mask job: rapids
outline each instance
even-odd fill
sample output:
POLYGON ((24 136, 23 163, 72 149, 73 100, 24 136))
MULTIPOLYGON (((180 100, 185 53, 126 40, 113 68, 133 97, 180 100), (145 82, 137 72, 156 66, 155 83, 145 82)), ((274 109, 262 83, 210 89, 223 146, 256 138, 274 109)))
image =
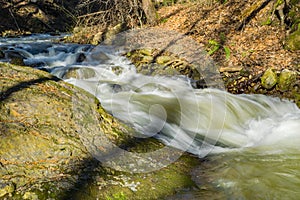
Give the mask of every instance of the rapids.
MULTIPOLYGON (((223 90, 215 88, 199 89, 193 88, 191 80, 182 76, 147 76, 138 73, 135 67, 122 53, 111 46, 105 45, 94 47, 90 45, 65 44, 50 42, 53 38, 48 37, 39 37, 28 40, 23 38, 6 40, 0 40, 0 46, 5 55, 2 61, 10 61, 9 54, 13 52, 22 56, 26 65, 45 70, 68 82, 84 89, 97 97, 105 109, 114 116, 134 128, 138 133, 134 137, 154 137, 162 141, 167 145, 192 153, 200 157, 210 156, 212 161, 207 163, 206 174, 213 187, 229 192, 225 196, 231 199, 240 199, 256 197, 260 199, 281 198, 284 192, 290 192, 289 200, 300 195, 295 191, 300 184, 300 168, 298 164, 300 155, 300 110, 295 104, 289 101, 262 95, 232 95, 223 90)), ((195 177, 203 172, 203 168, 195 172, 195 177)))
MULTIPOLYGON (((195 89, 188 78, 181 76, 170 77, 164 76, 148 76, 137 73, 133 64, 119 51, 108 45, 97 46, 72 44, 50 43, 51 39, 59 39, 55 36, 43 35, 39 37, 19 38, 6 42, 2 39, 0 44, 6 54, 13 52, 18 53, 25 58, 23 62, 27 65, 46 70, 67 82, 71 83, 88 91, 97 97, 105 109, 116 117, 135 128, 140 133, 135 137, 155 137, 167 144, 182 150, 186 150, 201 157, 205 156, 209 153, 214 153, 246 148, 266 148, 270 150, 282 151, 286 148, 297 148, 300 141, 300 110, 291 102, 261 95, 232 95, 223 90, 211 88, 205 89, 195 89), (71 76, 72 70, 76 75, 71 76), (78 59, 83 56, 83 60, 78 59)), ((3 60, 10 60, 6 56, 3 60)))

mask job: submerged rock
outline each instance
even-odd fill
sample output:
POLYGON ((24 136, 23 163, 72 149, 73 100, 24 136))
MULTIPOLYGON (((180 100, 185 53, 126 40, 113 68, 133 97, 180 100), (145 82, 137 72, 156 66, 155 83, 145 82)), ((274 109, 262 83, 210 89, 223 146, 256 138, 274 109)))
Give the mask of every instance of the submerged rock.
POLYGON ((96 76, 94 75, 96 75, 94 70, 90 68, 78 68, 74 67, 76 68, 71 68, 67 70, 65 74, 63 76, 64 79, 75 78, 82 79, 86 79, 91 78, 96 76))

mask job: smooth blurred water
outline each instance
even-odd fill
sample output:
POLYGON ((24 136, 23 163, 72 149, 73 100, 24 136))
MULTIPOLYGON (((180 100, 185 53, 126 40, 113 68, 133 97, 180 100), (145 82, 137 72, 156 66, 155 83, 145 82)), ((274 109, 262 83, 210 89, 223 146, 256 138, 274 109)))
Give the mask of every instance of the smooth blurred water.
POLYGON ((53 42, 53 41, 61 39, 69 35, 70 34, 55 34, 57 35, 49 34, 30 34, 30 35, 23 37, 25 36, 7 37, 0 37, 0 45, 10 45, 19 44, 41 42, 53 42))

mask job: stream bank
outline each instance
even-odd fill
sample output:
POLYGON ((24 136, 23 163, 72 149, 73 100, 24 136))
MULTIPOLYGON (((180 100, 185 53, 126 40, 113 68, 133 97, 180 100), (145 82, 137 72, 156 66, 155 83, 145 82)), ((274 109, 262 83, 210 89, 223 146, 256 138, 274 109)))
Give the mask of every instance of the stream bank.
POLYGON ((162 7, 158 12, 161 20, 160 27, 177 31, 189 35, 202 45, 212 57, 218 67, 223 78, 226 89, 231 93, 237 94, 246 93, 254 93, 270 95, 294 100, 299 103, 299 95, 300 49, 294 48, 288 48, 290 43, 289 38, 294 38, 293 43, 299 44, 299 13, 300 6, 299 1, 292 1, 289 10, 284 10, 284 16, 285 22, 283 25, 278 17, 278 11, 276 1, 254 1, 253 3, 230 0, 223 3, 219 2, 209 3, 201 3, 197 2, 189 4, 175 5, 167 7, 162 7), (293 86, 290 86, 288 90, 280 90, 281 86, 278 87, 281 72, 285 73, 288 70, 297 75, 295 81, 292 77, 293 86), (274 81, 272 87, 266 86, 262 83, 271 69, 276 75, 273 74, 274 81), (255 12, 252 12, 263 2, 269 2, 255 12))
MULTIPOLYGON (((262 1, 258 0, 251 3, 232 0, 224 2, 209 1, 210 3, 200 1, 196 2, 177 3, 165 2, 167 6, 163 6, 158 9, 157 14, 159 18, 159 23, 156 27, 168 30, 174 30, 181 34, 187 35, 194 39, 211 56, 218 67, 227 91, 234 94, 264 94, 289 99, 296 102, 299 107, 299 96, 300 50, 298 47, 300 43, 299 19, 300 1, 290 1, 288 5, 278 4, 274 1, 262 1), (271 69, 273 80, 272 87, 265 85, 265 79, 272 79, 272 77, 267 77, 271 69), (291 74, 290 80, 284 81, 287 74, 291 74), (279 14, 283 11, 284 23, 281 19, 279 14)), ((99 44, 101 40, 123 31, 121 24, 109 29, 105 35, 88 33, 83 35, 81 30, 66 41, 99 44)), ((186 75, 193 73, 194 72, 190 71, 184 74, 186 75)), ((152 62, 148 56, 148 63, 152 62)), ((140 55, 141 58, 146 55, 140 55)), ((168 64, 173 63, 170 60, 168 64)))

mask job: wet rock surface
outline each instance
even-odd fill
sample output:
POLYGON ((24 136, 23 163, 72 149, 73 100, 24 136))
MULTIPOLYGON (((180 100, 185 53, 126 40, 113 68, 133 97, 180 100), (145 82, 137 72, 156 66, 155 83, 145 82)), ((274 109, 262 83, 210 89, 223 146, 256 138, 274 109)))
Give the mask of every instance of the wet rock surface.
MULTIPOLYGON (((0 122, 0 156, 0 172, 1 182, 9 185, 13 184, 16 188, 16 193, 28 190, 36 184, 41 185, 48 183, 54 186, 50 191, 55 190, 66 189, 76 181, 73 173, 77 173, 78 170, 87 164, 84 160, 90 158, 90 156, 78 137, 77 128, 72 116, 72 95, 83 91, 75 88, 44 72, 25 67, 19 67, 11 65, 1 64, 0 70, 1 82, 1 100, 0 107, 1 113, 0 122)), ((90 101, 94 101, 92 97, 85 96, 85 101, 90 104, 90 101)), ((10 190, 8 193, 14 192, 14 190, 10 190)))
MULTIPOLYGON (((118 196, 124 196, 129 199, 158 199, 184 190, 193 188, 195 185, 189 173, 194 166, 199 165, 199 159, 186 154, 170 165, 160 170, 146 173, 119 172, 116 167, 105 167, 97 160, 92 157, 89 145, 93 145, 89 141, 98 139, 97 143, 103 151, 108 146, 107 139, 121 147, 130 151, 144 153, 165 147, 159 141, 150 138, 142 140, 131 138, 128 133, 133 130, 118 121, 104 111, 99 103, 93 96, 82 90, 68 84, 45 72, 27 67, 23 67, 7 64, 0 64, 1 101, 0 106, 1 113, 0 120, 0 199, 12 198, 17 199, 103 199, 118 196), (98 132, 106 134, 106 140, 99 140, 98 132), (145 197, 145 193, 150 195, 145 197)), ((164 154, 161 161, 167 160, 164 154)), ((147 163, 146 159, 138 162, 147 163)), ((132 164, 133 169, 139 165, 132 164)), ((161 164, 157 162, 153 168, 161 164)))

